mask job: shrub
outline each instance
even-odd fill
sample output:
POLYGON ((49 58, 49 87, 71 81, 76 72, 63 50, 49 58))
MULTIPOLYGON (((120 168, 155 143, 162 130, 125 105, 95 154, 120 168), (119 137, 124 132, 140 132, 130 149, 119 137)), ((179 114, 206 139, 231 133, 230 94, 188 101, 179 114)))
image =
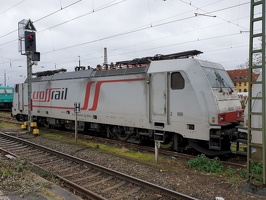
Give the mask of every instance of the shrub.
POLYGON ((223 167, 220 161, 219 162, 219 158, 216 157, 212 160, 208 158, 203 154, 202 154, 197 157, 198 158, 190 159, 188 162, 188 166, 190 167, 198 170, 207 172, 212 173, 218 173, 222 172, 223 168, 223 167))
POLYGON ((260 162, 251 162, 251 172, 255 174, 262 174, 263 172, 263 164, 260 162))

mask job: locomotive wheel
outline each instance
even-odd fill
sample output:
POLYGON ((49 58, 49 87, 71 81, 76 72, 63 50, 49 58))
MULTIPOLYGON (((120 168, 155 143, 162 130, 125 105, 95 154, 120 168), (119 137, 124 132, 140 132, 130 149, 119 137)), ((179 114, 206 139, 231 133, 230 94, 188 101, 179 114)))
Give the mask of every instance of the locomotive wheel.
POLYGON ((126 131, 124 127, 117 126, 113 126, 110 131, 111 131, 112 135, 115 135, 118 139, 122 141, 126 141, 129 137, 130 136, 127 132, 126 134, 126 131))
POLYGON ((169 135, 166 139, 165 142, 164 142, 160 144, 160 148, 166 150, 172 150, 174 147, 174 136, 173 135, 169 135))

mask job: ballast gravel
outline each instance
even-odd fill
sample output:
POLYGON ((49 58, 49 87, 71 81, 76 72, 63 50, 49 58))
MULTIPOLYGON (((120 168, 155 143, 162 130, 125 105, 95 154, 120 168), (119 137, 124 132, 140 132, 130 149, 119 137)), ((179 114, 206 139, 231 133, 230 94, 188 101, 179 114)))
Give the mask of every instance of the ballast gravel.
POLYGON ((265 200, 266 196, 259 195, 239 189, 240 185, 245 185, 246 181, 235 186, 228 181, 230 178, 219 175, 210 174, 197 171, 187 167, 187 162, 177 158, 172 158, 166 157, 162 158, 163 162, 161 164, 160 157, 158 162, 159 166, 152 163, 144 163, 105 152, 98 148, 85 148, 74 143, 65 142, 51 139, 49 139, 41 135, 37 137, 27 137, 30 141, 59 151, 68 154, 87 160, 94 163, 141 179, 176 191, 203 200, 235 200, 244 199, 265 200))

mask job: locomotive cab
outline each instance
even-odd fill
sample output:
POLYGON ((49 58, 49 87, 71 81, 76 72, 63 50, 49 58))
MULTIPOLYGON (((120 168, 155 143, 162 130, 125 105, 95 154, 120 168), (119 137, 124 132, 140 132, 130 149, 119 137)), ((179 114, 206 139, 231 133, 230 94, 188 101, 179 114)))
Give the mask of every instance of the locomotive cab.
MULTIPOLYGON (((228 151, 232 142, 237 140, 236 128, 243 119, 243 110, 240 102, 239 97, 231 80, 229 76, 222 66, 218 64, 212 63, 207 63, 202 61, 198 61, 201 65, 205 75, 208 80, 215 99, 216 105, 216 111, 209 112, 213 114, 209 120, 211 126, 209 142, 209 149, 215 149, 228 151), (219 127, 219 130, 216 128, 219 127), (209 67, 212 66, 212 68, 209 67)), ((240 139, 246 139, 245 135, 244 137, 240 139)))
POLYGON ((169 126, 171 131, 175 131, 176 136, 174 140, 175 149, 178 149, 183 138, 188 139, 188 144, 195 149, 206 154, 222 154, 230 152, 230 143, 234 138, 234 128, 242 119, 242 111, 240 101, 233 84, 230 78, 222 66, 215 63, 188 58, 190 59, 167 60, 152 62, 147 73, 149 74, 150 108, 150 118, 153 125, 167 130, 169 126))

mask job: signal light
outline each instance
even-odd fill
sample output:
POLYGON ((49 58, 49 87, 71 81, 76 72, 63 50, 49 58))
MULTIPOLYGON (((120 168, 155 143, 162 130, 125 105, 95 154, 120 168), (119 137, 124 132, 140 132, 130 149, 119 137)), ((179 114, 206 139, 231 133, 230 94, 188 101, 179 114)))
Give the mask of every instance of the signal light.
POLYGON ((35 32, 25 31, 25 51, 28 52, 36 52, 36 39, 35 32))

